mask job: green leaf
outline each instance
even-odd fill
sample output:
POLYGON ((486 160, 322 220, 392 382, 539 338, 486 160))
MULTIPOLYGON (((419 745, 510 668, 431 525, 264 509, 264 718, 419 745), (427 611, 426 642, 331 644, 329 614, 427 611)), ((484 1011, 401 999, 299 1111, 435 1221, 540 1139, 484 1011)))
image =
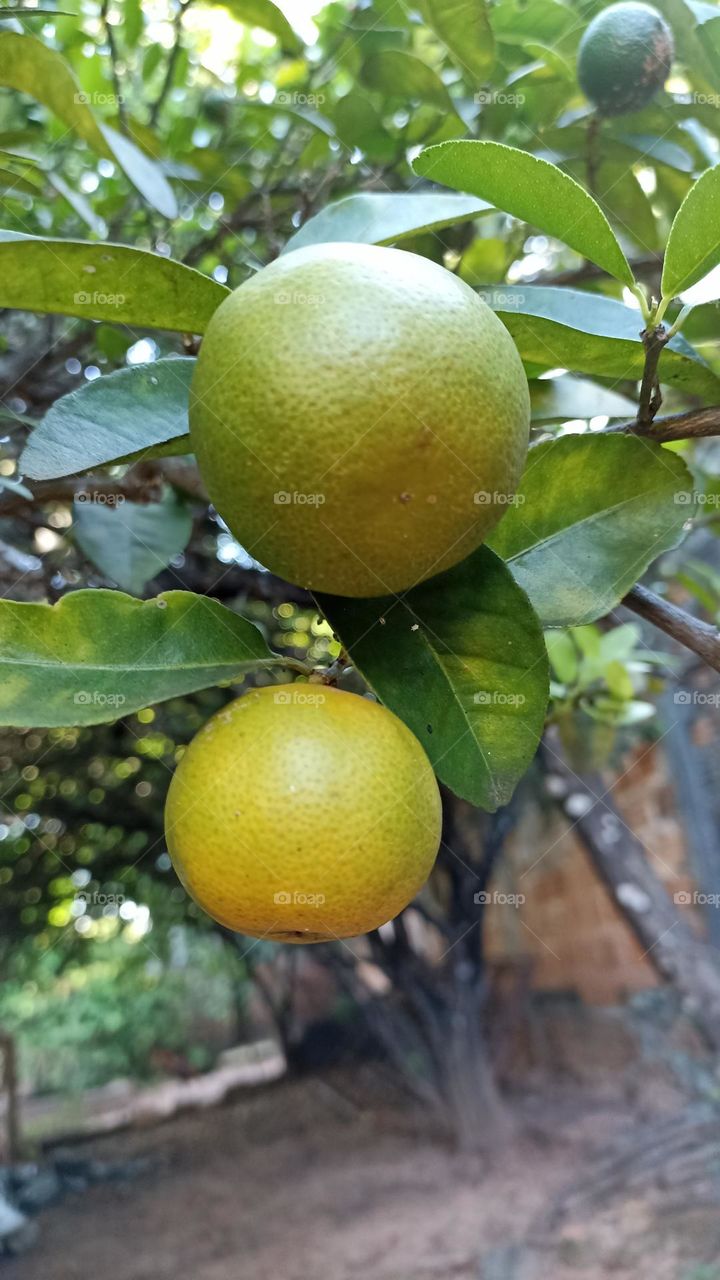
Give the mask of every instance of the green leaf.
POLYGON ((401 50, 387 49, 370 56, 361 67, 361 79, 370 88, 395 98, 399 97, 417 101, 425 105, 430 105, 457 117, 456 109, 442 80, 434 70, 418 58, 401 50))
POLYGON ((413 167, 419 175, 485 199, 499 208, 557 238, 627 285, 634 283, 632 271, 608 221, 595 201, 580 185, 553 164, 515 148, 489 141, 451 141, 427 148, 415 159, 413 167))
POLYGON ((67 394, 56 401, 32 433, 20 460, 20 470, 31 479, 44 480, 78 473, 118 460, 172 440, 188 440, 188 408, 190 383, 195 364, 195 359, 168 357, 149 364, 133 366, 110 373, 67 394))
MULTIPOLYGON (((639 311, 604 296, 565 288, 525 285, 514 285, 480 290, 481 294, 510 331, 524 361, 541 369, 561 367, 577 372, 620 380, 641 378, 644 365, 644 351, 640 336, 643 324, 639 311)), ((720 379, 681 335, 676 335, 662 352, 659 365, 661 381, 715 403, 720 393, 720 379)))
POLYGON ((704 172, 689 190, 676 215, 671 228, 664 261, 661 288, 664 299, 676 297, 707 275, 720 261, 720 164, 704 172))
POLYGON ((211 315, 230 290, 204 275, 179 262, 149 252, 120 245, 38 238, 0 229, 0 306, 35 312, 73 316, 90 321, 95 320, 182 332, 203 333, 211 315))
POLYGON ((106 223, 94 213, 92 206, 82 193, 66 183, 60 174, 51 172, 47 176, 48 182, 67 202, 75 212, 95 235, 100 239, 104 239, 107 233, 106 223))
POLYGON ((558 680, 567 686, 572 685, 576 680, 578 673, 578 656, 576 648, 570 633, 562 630, 551 630, 546 633, 545 638, 552 671, 558 680))
POLYGON ((54 605, 0 601, 0 724, 45 727, 95 724, 114 720, 152 703, 179 696, 222 682, 238 679, 257 667, 288 664, 270 653, 257 627, 214 601, 189 592, 171 591, 144 602, 112 590, 84 590, 70 593, 54 605))
POLYGON ((566 421, 573 419, 588 419, 597 416, 619 419, 633 419, 636 414, 636 405, 630 398, 588 380, 565 375, 546 379, 536 379, 530 382, 531 416, 534 422, 566 421))
POLYGON ((176 219, 178 212, 177 205, 173 191, 158 164, 127 137, 108 125, 100 124, 100 129, 112 155, 131 182, 147 202, 168 219, 176 219))
POLYGON ((530 38, 552 47, 562 44, 564 37, 578 30, 577 14, 565 4, 557 3, 557 0, 506 0, 496 6, 493 13, 493 24, 496 40, 514 44, 525 44, 530 38))
POLYGON ((168 566, 171 560, 185 549, 192 531, 192 519, 188 506, 169 488, 159 502, 145 504, 118 500, 110 504, 89 500, 78 494, 74 504, 73 537, 84 554, 104 575, 122 589, 133 594, 141 594, 147 582, 168 566))
POLYGON ((692 481, 683 461, 675 454, 638 437, 611 435, 569 436, 533 447, 514 502, 489 539, 489 544, 504 559, 546 626, 576 626, 594 621, 611 611, 657 556, 678 543, 687 517, 692 513, 692 481))
POLYGON ((177 207, 174 195, 160 168, 131 141, 97 120, 93 111, 72 70, 63 57, 34 36, 3 30, 0 34, 0 85, 28 94, 44 105, 100 155, 115 159, 136 188, 164 217, 173 218, 177 216, 177 207))
POLYGON ((716 85, 720 85, 720 14, 716 5, 707 3, 703 0, 686 0, 685 7, 693 16, 696 22, 695 33, 708 59, 710 71, 714 72, 716 85))
MULTIPOLYGON (((624 161, 603 160, 597 167, 595 193, 596 199, 607 215, 642 250, 659 250, 664 241, 660 235, 651 203, 631 167, 624 161)), ((584 169, 584 162, 572 162, 568 167, 573 176, 581 179, 584 169)))
POLYGON ((318 603, 358 667, 383 702, 406 722, 423 744, 440 779, 463 798, 492 811, 507 802, 534 755, 543 726, 548 697, 548 662, 542 632, 524 593, 518 589, 506 568, 488 548, 482 546, 461 564, 415 588, 401 598, 359 599, 319 596, 318 603))
POLYGON ((292 53, 300 51, 303 47, 301 41, 280 9, 270 0, 215 0, 223 7, 238 21, 250 27, 257 27, 267 31, 278 39, 283 50, 292 53))
POLYGON ((494 41, 486 0, 422 0, 421 8, 427 24, 447 47, 457 64, 464 69, 481 84, 492 68, 495 60, 494 41))
POLYGON ((420 232, 435 230, 460 222, 472 219, 492 210, 492 206, 472 196, 438 194, 406 194, 358 193, 328 205, 319 214, 312 218, 287 242, 283 253, 308 245, 329 242, 351 242, 373 244, 388 244, 420 232))
POLYGON ((0 168, 0 189, 5 197, 15 196, 19 194, 29 194, 35 196, 39 195, 39 185, 36 179, 31 180, 16 173, 12 170, 0 168))

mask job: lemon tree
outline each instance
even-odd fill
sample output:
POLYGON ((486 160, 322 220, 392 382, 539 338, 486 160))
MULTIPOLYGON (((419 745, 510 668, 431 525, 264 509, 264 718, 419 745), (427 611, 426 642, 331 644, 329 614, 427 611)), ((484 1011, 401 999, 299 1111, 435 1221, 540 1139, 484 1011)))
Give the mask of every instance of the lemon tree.
MULTIPOLYGON (((717 287, 719 23, 711 7, 685 0, 660 17, 646 5, 614 5, 586 20, 565 3, 479 2, 471 25, 456 4, 327 6, 317 13, 317 37, 296 29, 272 3, 233 7, 237 43, 220 49, 207 8, 202 32, 180 12, 159 41, 142 6, 121 0, 122 23, 81 3, 75 13, 0 18, 0 131, 3 456, 0 477, 4 586, 0 609, 0 719, 20 731, 85 729, 213 688, 240 694, 173 762, 167 840, 185 884, 209 913, 232 928, 274 936, 339 936, 376 927, 403 908, 428 875, 439 838, 436 776, 447 794, 490 813, 503 812, 532 763, 548 721, 565 714, 571 701, 555 666, 577 628, 608 627, 622 601, 720 669, 712 584, 683 564, 699 524, 714 537, 718 465, 709 440, 720 431, 717 287), (671 607, 656 590, 673 573, 708 617, 671 607), (273 893, 325 895, 327 920, 299 900, 275 922, 273 893), (276 628, 297 605, 308 613, 285 645, 276 628), (631 12, 633 38, 618 51, 615 24, 631 12), (624 59, 648 53, 635 80, 624 59), (311 862, 324 884, 303 886, 311 862)), ((644 714, 635 669, 607 661, 581 712, 612 727, 644 714)))

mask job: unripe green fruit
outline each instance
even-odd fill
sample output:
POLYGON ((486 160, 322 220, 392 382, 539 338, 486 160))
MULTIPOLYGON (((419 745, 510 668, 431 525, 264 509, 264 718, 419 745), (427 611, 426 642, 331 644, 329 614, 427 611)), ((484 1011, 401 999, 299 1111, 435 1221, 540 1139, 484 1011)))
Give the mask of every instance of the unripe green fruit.
POLYGON ((674 54, 673 33, 660 13, 650 5, 629 1, 608 6, 590 23, 580 43, 578 57, 578 78, 580 86, 602 116, 613 116, 642 109, 663 85, 670 71, 674 54))
POLYGON ((300 249, 276 260, 229 296, 213 315, 201 348, 191 392, 191 442, 211 499, 239 542, 269 570, 304 587, 351 596, 377 596, 403 591, 463 559, 482 541, 503 514, 520 478, 528 445, 529 397, 523 366, 509 334, 490 308, 464 282, 433 262, 408 252, 358 244, 332 243, 300 249))

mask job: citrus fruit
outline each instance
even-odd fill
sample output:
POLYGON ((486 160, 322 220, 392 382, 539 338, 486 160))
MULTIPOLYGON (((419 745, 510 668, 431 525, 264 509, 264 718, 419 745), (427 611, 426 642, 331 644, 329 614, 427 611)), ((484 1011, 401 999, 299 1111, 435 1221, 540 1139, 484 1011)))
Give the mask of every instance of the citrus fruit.
POLYGON ((589 25, 580 42, 578 57, 578 79, 582 89, 602 115, 611 116, 638 110, 645 106, 664 83, 670 70, 674 53, 673 33, 660 13, 653 7, 643 3, 628 2, 614 4, 603 10, 589 25))
POLYGON ((488 306, 465 283, 435 263, 408 252, 360 244, 332 243, 298 249, 276 260, 226 298, 214 314, 203 341, 191 389, 191 442, 211 499, 239 542, 268 569, 301 586, 348 596, 375 596, 402 591, 454 564, 473 551, 503 514, 520 478, 528 444, 529 402, 526 378, 512 338, 488 306))
POLYGON ((392 918, 408 904, 427 878, 439 846, 441 815, 439 790, 431 766, 418 740, 396 715, 369 699, 328 687, 296 684, 254 689, 214 715, 198 733, 181 758, 170 785, 165 814, 168 850, 184 887, 209 915, 235 931, 276 941, 305 942, 325 941, 367 932, 392 918))

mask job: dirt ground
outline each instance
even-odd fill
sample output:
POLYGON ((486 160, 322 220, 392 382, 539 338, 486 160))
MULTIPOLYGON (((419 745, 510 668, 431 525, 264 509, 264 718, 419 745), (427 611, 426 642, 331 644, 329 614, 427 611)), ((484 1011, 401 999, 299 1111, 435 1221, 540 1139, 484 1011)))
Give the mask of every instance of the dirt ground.
POLYGON ((153 1169, 128 1183, 107 1183, 71 1196, 41 1215, 41 1239, 29 1254, 0 1266, 4 1280, 83 1280, 95 1276, 124 1280, 301 1280, 320 1275, 326 1280, 612 1280, 720 1280, 720 1190, 705 1168, 702 1195, 682 1181, 658 1187, 658 1176, 625 1179, 596 1203, 592 1199, 549 1230, 537 1228, 550 1206, 587 1177, 611 1153, 647 1141, 649 1118, 634 1107, 561 1090, 526 1098, 511 1108, 520 1130, 484 1163, 454 1154, 402 1100, 374 1081, 372 1099, 357 1073, 337 1073, 324 1078, 281 1083, 240 1094, 219 1108, 183 1115, 163 1125, 84 1143, 82 1153, 114 1159, 151 1154, 153 1169), (517 1247, 533 1222, 544 1246, 539 1255, 517 1247))

